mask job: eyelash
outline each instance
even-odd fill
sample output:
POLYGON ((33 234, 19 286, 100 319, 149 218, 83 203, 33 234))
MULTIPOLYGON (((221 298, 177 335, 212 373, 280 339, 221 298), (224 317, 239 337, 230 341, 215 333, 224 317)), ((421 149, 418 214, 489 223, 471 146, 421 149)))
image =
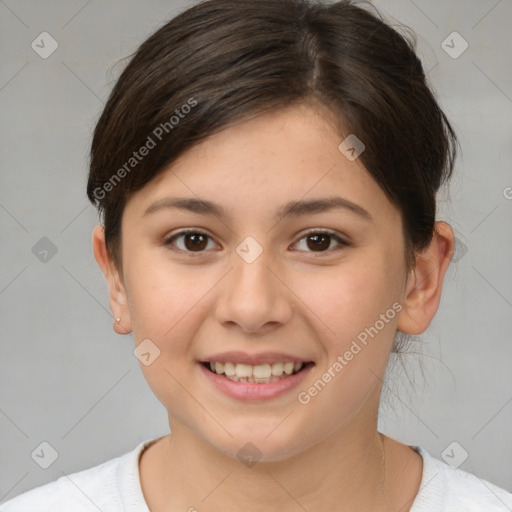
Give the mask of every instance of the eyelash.
MULTIPOLYGON (((321 256, 321 255, 331 253, 332 251, 339 250, 345 247, 349 247, 351 245, 333 232, 326 230, 310 230, 302 235, 302 236, 297 243, 306 238, 312 235, 326 235, 337 241, 340 244, 334 248, 329 248, 324 251, 300 251, 303 252, 309 252, 313 254, 321 256)), ((193 255, 199 255, 207 251, 204 250, 200 251, 192 251, 180 249, 175 247, 172 242, 178 238, 190 234, 196 234, 205 236, 211 240, 213 239, 206 233, 198 229, 191 228, 182 230, 176 233, 164 241, 164 245, 171 246, 172 250, 193 255)))

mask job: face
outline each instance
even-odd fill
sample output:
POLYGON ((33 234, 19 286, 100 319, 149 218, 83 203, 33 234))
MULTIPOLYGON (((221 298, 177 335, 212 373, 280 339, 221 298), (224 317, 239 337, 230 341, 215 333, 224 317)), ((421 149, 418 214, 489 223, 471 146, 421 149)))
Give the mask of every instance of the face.
POLYGON ((166 408, 172 423, 183 425, 193 434, 218 450, 234 457, 245 443, 253 442, 264 460, 284 460, 327 439, 364 431, 376 415, 381 383, 393 343, 406 282, 401 216, 358 159, 350 162, 338 148, 341 140, 326 112, 301 105, 234 125, 188 151, 127 201, 122 222, 123 286, 126 302, 122 323, 129 323, 138 346, 144 340, 147 365, 140 365, 152 390, 166 408), (236 376, 250 374, 260 382, 237 382, 211 372, 209 363, 220 363, 218 369, 236 376), (209 207, 190 202, 172 205, 177 199, 198 200, 214 204, 209 207), (298 372, 288 376, 290 363, 294 363, 298 372))

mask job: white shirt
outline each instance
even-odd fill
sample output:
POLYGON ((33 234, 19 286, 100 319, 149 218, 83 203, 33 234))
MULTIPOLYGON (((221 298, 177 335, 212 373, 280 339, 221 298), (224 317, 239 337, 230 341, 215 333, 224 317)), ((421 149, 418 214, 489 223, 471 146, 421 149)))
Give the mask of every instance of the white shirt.
MULTIPOLYGON (((141 442, 133 451, 86 470, 74 473, 28 491, 0 505, 0 512, 99 512, 150 512, 143 495, 139 475, 139 458, 143 450, 156 439, 141 442)), ((409 512, 512 512, 512 494, 490 483, 462 470, 455 469, 433 457, 421 447, 412 446, 423 457, 423 471, 420 489, 409 512)), ((191 507, 201 508, 199 503, 191 503, 191 507)))

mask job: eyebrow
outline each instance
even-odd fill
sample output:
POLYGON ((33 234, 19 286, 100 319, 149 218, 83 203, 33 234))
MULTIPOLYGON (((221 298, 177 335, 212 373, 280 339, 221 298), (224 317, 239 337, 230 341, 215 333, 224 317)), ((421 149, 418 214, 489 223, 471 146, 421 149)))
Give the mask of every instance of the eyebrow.
MULTIPOLYGON (((354 214, 368 221, 373 221, 371 214, 361 206, 345 198, 336 196, 331 197, 306 200, 290 201, 277 211, 276 218, 291 217, 295 217, 303 215, 320 213, 337 209, 342 209, 354 214)), ((156 202, 147 208, 142 217, 145 217, 159 211, 169 209, 180 209, 199 214, 215 216, 219 218, 228 217, 227 213, 222 206, 205 199, 180 197, 166 198, 156 202)))

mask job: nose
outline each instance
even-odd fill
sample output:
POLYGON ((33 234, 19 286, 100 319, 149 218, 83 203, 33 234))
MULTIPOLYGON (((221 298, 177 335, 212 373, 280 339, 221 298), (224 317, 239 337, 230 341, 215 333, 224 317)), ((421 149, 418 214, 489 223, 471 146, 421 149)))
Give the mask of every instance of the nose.
POLYGON ((215 315, 218 322, 228 327, 236 325, 246 333, 262 333, 267 332, 287 323, 290 319, 293 311, 292 300, 293 295, 283 282, 283 278, 267 256, 265 251, 251 264, 234 253, 233 258, 234 269, 224 278, 215 309, 215 315))

